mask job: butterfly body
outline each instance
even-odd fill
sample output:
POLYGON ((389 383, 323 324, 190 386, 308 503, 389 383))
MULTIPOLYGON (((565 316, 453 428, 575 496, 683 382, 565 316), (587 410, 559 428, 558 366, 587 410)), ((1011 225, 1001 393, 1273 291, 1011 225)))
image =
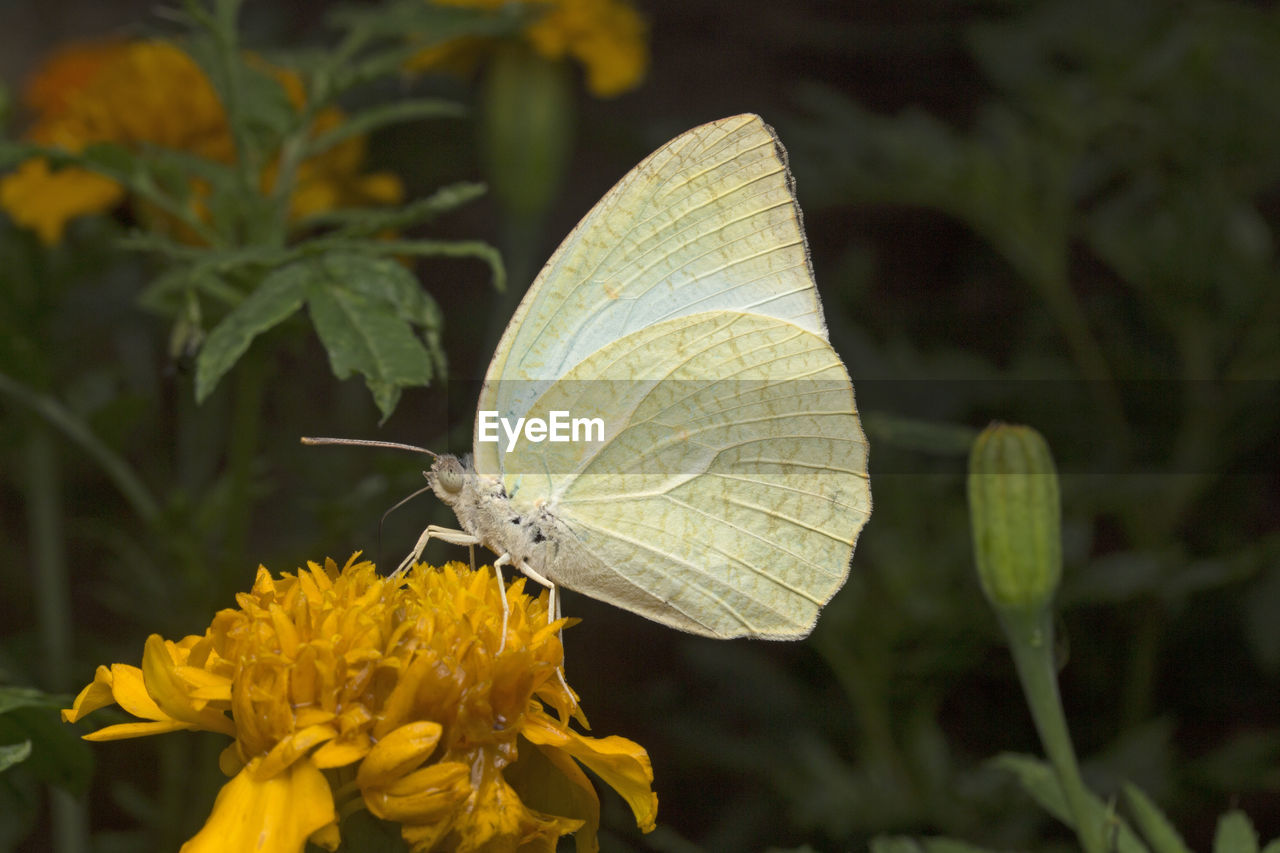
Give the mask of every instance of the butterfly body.
POLYGON ((585 586, 596 588, 598 584, 583 583, 589 578, 602 579, 616 597, 636 602, 643 614, 691 633, 718 636, 616 573, 594 556, 574 531, 557 517, 552 507, 543 501, 532 507, 517 508, 498 479, 477 474, 469 458, 442 453, 425 473, 430 487, 440 500, 452 508, 463 531, 494 553, 507 556, 511 564, 554 584, 577 590, 585 586))

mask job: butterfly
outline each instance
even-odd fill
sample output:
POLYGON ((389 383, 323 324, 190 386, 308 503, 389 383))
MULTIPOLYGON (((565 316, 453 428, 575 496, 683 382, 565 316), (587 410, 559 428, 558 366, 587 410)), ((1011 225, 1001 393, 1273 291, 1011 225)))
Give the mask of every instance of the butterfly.
POLYGON ((698 126, 665 144, 633 169, 595 205, 547 262, 515 312, 492 358, 480 394, 472 456, 437 455, 426 475, 429 488, 456 513, 460 529, 428 526, 400 570, 417 561, 429 539, 487 548, 496 554, 495 571, 510 565, 551 590, 550 615, 559 616, 556 588, 567 587, 682 631, 713 637, 801 638, 811 633, 820 611, 846 580, 856 540, 871 511, 866 448, 848 372, 828 340, 786 154, 771 127, 747 113, 698 126), (554 441, 557 422, 567 440, 554 441))

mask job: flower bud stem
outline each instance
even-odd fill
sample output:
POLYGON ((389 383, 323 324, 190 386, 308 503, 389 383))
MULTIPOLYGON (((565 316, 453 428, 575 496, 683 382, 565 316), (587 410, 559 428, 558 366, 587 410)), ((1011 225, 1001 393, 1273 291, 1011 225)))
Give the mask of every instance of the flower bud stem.
POLYGON ((1044 749, 1055 771, 1072 815, 1077 836, 1085 853, 1106 853, 1102 827, 1095 817, 1090 794, 1083 781, 1069 733, 1057 683, 1054 655, 1052 610, 1048 606, 1025 610, 1001 608, 999 616, 1010 645, 1018 675, 1044 749))

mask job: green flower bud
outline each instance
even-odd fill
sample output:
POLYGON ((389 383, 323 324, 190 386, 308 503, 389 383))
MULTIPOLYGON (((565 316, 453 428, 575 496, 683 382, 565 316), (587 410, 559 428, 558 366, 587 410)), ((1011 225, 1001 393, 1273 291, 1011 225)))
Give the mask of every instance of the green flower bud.
POLYGON ((490 64, 482 97, 483 113, 480 131, 487 176, 495 196, 509 214, 524 218, 536 218, 542 216, 560 191, 570 158, 574 121, 573 93, 567 64, 542 58, 525 46, 509 45, 499 51, 490 64))
POLYGON ((1062 562, 1058 479, 1049 447, 1043 437, 1031 427, 994 423, 981 433, 974 442, 970 456, 968 490, 976 563, 984 594, 997 610, 1038 610, 1048 604, 1060 583, 1062 562))

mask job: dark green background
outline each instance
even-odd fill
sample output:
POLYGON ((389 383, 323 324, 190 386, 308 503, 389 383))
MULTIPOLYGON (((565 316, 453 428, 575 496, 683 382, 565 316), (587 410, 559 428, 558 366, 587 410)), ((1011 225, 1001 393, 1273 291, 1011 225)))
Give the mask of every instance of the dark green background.
MULTIPOLYGON (((1280 478, 1277 471, 1280 285, 1274 250, 1280 151, 1280 19, 1271 5, 1234 3, 726 3, 649 1, 652 70, 638 91, 604 102, 573 86, 569 169, 551 207, 521 228, 490 199, 448 216, 428 233, 486 240, 541 260, 615 181, 658 144, 699 123, 750 110, 775 126, 790 153, 833 343, 848 365, 869 432, 875 512, 859 543, 850 579, 806 643, 720 642, 685 636, 568 592, 567 672, 598 735, 623 734, 650 750, 661 802, 658 832, 641 838, 618 798, 606 792, 604 850, 861 849, 877 833, 947 834, 992 847, 1057 850, 1072 838, 985 760, 1004 750, 1039 751, 1007 654, 973 573, 963 486, 966 431, 998 418, 1032 424, 1047 436, 1063 474, 1066 577, 1060 597, 1065 705, 1088 778, 1104 796, 1135 780, 1166 809, 1194 848, 1207 847, 1218 814, 1236 804, 1251 814, 1264 840, 1280 833, 1280 478), (941 430, 914 434, 902 418, 935 422, 941 430)), ((32 240, 3 225, 5 336, 39 342, 39 354, 6 351, 4 369, 67 403, 162 496, 169 538, 148 535, 88 457, 58 437, 46 446, 60 495, 72 587, 75 672, 58 684, 43 666, 33 598, 28 504, 32 417, 0 398, 0 541, 4 543, 1 666, 11 682, 74 691, 100 662, 137 662, 147 633, 197 633, 263 563, 277 571, 359 549, 394 564, 426 522, 451 523, 447 510, 425 496, 377 528, 383 511, 421 484, 421 460, 377 451, 299 448, 299 434, 331 434, 466 449, 476 385, 510 309, 478 262, 421 261, 417 272, 446 315, 444 338, 456 382, 408 393, 385 426, 357 378, 338 384, 316 339, 301 325, 264 337, 203 407, 193 406, 190 365, 167 358, 165 322, 134 307, 146 270, 104 249, 118 223, 81 223, 64 249, 44 258, 32 240), (252 454, 251 507, 226 507, 228 454, 252 454), (253 399, 256 382, 263 401, 255 433, 230 449, 238 397, 253 399), (48 288, 30 299, 13 296, 37 279, 48 288)), ((210 763, 221 743, 178 735, 95 747, 91 818, 103 849, 174 849, 203 819, 220 779, 210 763)), ((72 37, 155 32, 149 3, 0 3, 0 76, 11 89, 46 50, 72 37)), ((406 126, 372 141, 373 164, 399 171, 414 191, 485 175, 474 120, 406 126)), ((250 47, 322 38, 316 4, 250 3, 244 27, 250 47)), ((436 88, 481 110, 482 83, 447 79, 436 88)), ((44 810, 25 846, 44 850, 50 834, 44 810)), ((431 561, 461 557, 460 550, 432 544, 431 561)))

